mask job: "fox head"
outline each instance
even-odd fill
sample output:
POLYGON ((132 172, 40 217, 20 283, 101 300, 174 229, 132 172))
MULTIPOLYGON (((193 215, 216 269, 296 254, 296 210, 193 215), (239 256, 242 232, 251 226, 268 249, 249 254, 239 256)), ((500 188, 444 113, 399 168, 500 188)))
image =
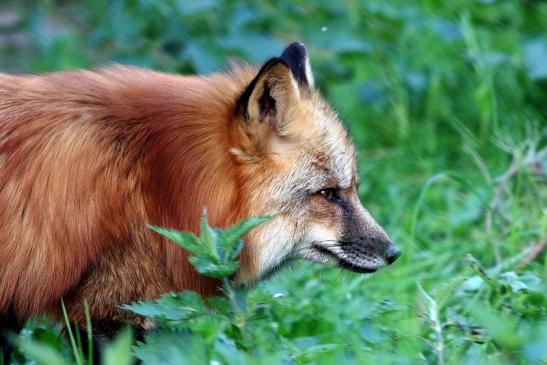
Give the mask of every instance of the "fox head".
POLYGON ((247 238, 247 244, 242 255, 238 279, 243 282, 252 282, 274 271, 288 260, 301 258, 338 266, 355 272, 369 273, 394 262, 401 254, 382 228, 361 204, 357 191, 359 181, 356 170, 355 151, 346 130, 334 111, 321 97, 314 87, 314 81, 305 47, 300 43, 291 43, 280 56, 265 63, 244 91, 238 101, 234 121, 236 137, 231 151, 239 164, 240 193, 245 197, 247 215, 275 215, 272 220, 254 230, 247 238))

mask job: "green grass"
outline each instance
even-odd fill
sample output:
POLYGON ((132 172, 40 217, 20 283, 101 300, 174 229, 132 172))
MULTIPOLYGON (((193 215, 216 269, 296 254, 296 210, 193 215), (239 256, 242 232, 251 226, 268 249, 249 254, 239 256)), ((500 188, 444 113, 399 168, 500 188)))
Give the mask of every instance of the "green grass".
MULTIPOLYGON (((0 2, 0 21, 0 70, 12 72, 41 72, 98 65, 113 61, 183 73, 205 73, 224 68, 232 56, 258 63, 278 54, 290 40, 306 42, 319 86, 344 119, 358 148, 362 201, 404 251, 395 265, 369 277, 301 262, 248 292, 253 317, 246 324, 246 338, 238 336, 229 321, 211 317, 192 319, 180 326, 193 329, 163 330, 148 337, 146 345, 133 351, 153 364, 153 350, 176 362, 214 363, 381 364, 523 364, 547 362, 546 250, 530 258, 527 254, 547 239, 547 35, 547 3, 539 1, 494 0, 414 1, 370 1, 258 2, 220 1, 85 0, 79 1, 0 2)), ((31 322, 20 337, 41 344, 71 362, 71 344, 40 322, 31 322)), ((132 338, 125 333, 108 354, 123 359, 132 338)), ((17 360, 20 364, 36 358, 34 350, 23 346, 17 360)))

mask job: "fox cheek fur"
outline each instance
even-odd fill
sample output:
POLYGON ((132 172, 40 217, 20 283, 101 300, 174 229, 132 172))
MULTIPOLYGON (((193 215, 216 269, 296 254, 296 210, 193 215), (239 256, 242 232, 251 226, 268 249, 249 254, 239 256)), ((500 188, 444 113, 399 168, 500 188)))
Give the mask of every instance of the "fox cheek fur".
POLYGON ((199 77, 185 77, 120 66, 94 71, 69 71, 40 76, 0 76, 0 304, 0 322, 7 317, 21 321, 44 310, 58 316, 62 297, 71 318, 85 324, 83 302, 88 301, 96 328, 128 320, 143 327, 147 324, 120 309, 117 305, 156 297, 167 291, 192 290, 207 296, 217 292, 218 282, 199 275, 188 262, 185 251, 144 227, 148 223, 197 232, 201 210, 206 206, 211 224, 224 227, 250 216, 273 214, 277 217, 250 233, 240 257, 240 268, 235 280, 251 283, 278 269, 287 259, 302 258, 333 264, 358 272, 370 272, 399 256, 388 237, 359 202, 356 191, 357 180, 353 146, 336 115, 316 90, 304 46, 294 42, 277 58, 270 60, 259 70, 250 66, 235 67, 230 73, 199 77))

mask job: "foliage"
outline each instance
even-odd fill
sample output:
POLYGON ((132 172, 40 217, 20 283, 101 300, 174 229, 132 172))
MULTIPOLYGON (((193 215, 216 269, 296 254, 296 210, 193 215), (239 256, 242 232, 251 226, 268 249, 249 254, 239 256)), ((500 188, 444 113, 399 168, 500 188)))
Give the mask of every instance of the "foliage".
POLYGON ((189 258, 189 260, 198 272, 206 276, 221 279, 229 276, 237 270, 238 266, 237 258, 243 246, 242 236, 249 232, 252 228, 269 219, 268 217, 249 218, 240 222, 236 225, 224 231, 210 227, 207 223, 207 218, 205 212, 201 219, 200 224, 201 236, 197 237, 193 234, 189 232, 182 232, 161 227, 151 226, 148 227, 168 238, 192 254, 189 258))
MULTIPOLYGON (((161 328, 136 345, 133 353, 147 363, 236 363, 453 364, 539 364, 547 358, 546 274, 547 200, 547 127, 547 2, 502 0, 406 1, 400 0, 277 2, 142 0, 27 1, 0 2, 0 70, 38 72, 106 64, 111 61, 134 64, 171 72, 206 73, 224 68, 233 57, 259 63, 278 54, 289 41, 300 40, 307 44, 318 85, 346 122, 357 148, 361 178, 360 194, 366 206, 404 251, 397 263, 371 277, 300 263, 243 294, 235 287, 233 296, 213 299, 207 305, 190 293, 166 294, 152 307, 132 306, 160 322, 161 328), (188 302, 200 316, 184 310, 188 302)), ((17 363, 25 363, 25 358, 48 364, 35 356, 51 354, 72 360, 72 346, 42 322, 30 322, 21 335, 17 363)), ((218 270, 219 260, 238 252, 235 241, 227 256, 210 250, 214 266, 200 265, 203 270, 219 276, 234 269, 218 270)), ((219 243, 212 228, 211 249, 219 243)))

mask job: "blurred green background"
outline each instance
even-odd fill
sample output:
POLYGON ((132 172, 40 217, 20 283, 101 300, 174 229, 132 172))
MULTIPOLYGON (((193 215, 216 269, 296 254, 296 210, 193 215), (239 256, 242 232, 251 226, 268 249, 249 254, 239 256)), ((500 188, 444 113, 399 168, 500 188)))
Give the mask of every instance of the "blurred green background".
MULTIPOLYGON (((152 339, 148 346, 170 355, 174 363, 203 363, 436 364, 527 364, 547 361, 547 298, 545 245, 547 236, 547 2, 538 0, 460 0, 278 1, 274 2, 153 0, 0 1, 0 72, 38 73, 77 68, 90 68, 117 62, 177 73, 209 73, 226 69, 231 59, 260 63, 279 54, 287 43, 296 39, 307 44, 317 84, 347 124, 359 152, 362 201, 404 251, 398 263, 369 277, 309 264, 296 264, 250 292, 269 295, 272 300, 262 305, 256 318, 249 324, 252 337, 246 349, 231 340, 227 325, 211 319, 193 322, 192 348, 164 334, 152 339), (199 352, 205 357, 184 357, 199 352)), ((65 340, 52 340, 52 329, 33 322, 21 336, 44 340, 47 345, 69 354, 65 340)), ((18 354, 17 362, 28 362, 24 354, 18 354)))

